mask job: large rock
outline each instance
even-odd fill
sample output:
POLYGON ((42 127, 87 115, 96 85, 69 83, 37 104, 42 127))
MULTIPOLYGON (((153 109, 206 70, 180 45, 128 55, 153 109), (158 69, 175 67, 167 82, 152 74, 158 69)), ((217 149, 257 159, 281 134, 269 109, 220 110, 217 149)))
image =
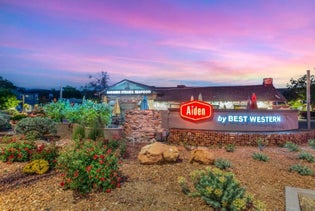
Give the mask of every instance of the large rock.
POLYGON ((215 159, 215 157, 213 153, 207 148, 200 148, 202 147, 194 149, 191 152, 190 163, 192 163, 196 162, 202 164, 209 165, 214 163, 215 159))
POLYGON ((138 160, 139 160, 141 164, 156 164, 172 162, 176 162, 179 156, 179 152, 177 147, 175 146, 170 146, 159 142, 155 142, 155 143, 147 145, 143 147, 142 148, 138 155, 138 160))

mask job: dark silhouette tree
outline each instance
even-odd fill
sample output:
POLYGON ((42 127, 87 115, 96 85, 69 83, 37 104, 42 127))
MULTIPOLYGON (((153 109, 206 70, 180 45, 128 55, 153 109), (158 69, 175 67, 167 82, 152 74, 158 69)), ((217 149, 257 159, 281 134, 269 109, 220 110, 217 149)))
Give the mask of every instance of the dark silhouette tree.
MULTIPOLYGON (((297 79, 293 79, 293 78, 290 79, 290 83, 287 84, 287 89, 283 94, 289 102, 300 102, 302 105, 306 100, 306 92, 307 80, 307 76, 306 74, 301 77, 297 79)), ((311 89, 311 104, 313 104, 314 106, 315 100, 315 79, 314 75, 311 75, 310 77, 311 89)))
POLYGON ((82 88, 83 95, 87 98, 98 98, 100 97, 100 93, 108 87, 109 75, 107 72, 102 71, 101 73, 96 76, 89 75, 89 79, 93 80, 87 84, 83 87, 82 88))
POLYGON ((63 86, 63 98, 82 98, 82 96, 81 92, 74 87, 69 86, 65 86, 64 88, 63 86))
POLYGON ((0 88, 7 89, 11 89, 9 90, 14 89, 16 89, 16 87, 12 82, 7 80, 8 79, 4 79, 1 75, 0 78, 0 88))

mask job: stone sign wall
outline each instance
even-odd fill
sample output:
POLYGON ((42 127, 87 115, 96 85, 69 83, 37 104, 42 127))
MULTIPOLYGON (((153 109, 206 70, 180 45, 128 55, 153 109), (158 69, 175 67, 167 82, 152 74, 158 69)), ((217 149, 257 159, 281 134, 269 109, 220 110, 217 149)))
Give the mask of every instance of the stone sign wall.
POLYGON ((228 144, 233 144, 241 146, 257 146, 257 140, 260 139, 267 141, 269 146, 282 146, 288 141, 298 144, 305 143, 310 139, 314 139, 315 135, 315 131, 297 131, 277 132, 273 132, 265 133, 261 132, 257 133, 245 132, 231 132, 215 131, 203 130, 181 129, 170 129, 170 134, 167 141, 170 143, 181 145, 200 146, 225 146, 228 144))
POLYGON ((143 143, 147 143, 151 142, 156 141, 156 138, 157 134, 161 134, 163 132, 162 123, 162 116, 160 111, 152 110, 129 110, 131 111, 126 111, 125 116, 124 133, 127 140, 131 142, 143 143))
MULTIPOLYGON (((303 131, 297 130, 285 131, 281 131, 284 128, 280 128, 280 131, 272 131, 266 132, 260 131, 256 132, 246 131, 224 131, 214 130, 210 128, 207 129, 203 127, 207 121, 200 123, 195 123, 180 119, 174 118, 175 114, 170 111, 142 110, 131 110, 126 112, 125 118, 124 133, 125 136, 128 141, 138 143, 148 143, 156 141, 166 141, 174 144, 202 146, 224 146, 229 144, 253 146, 257 146, 256 140, 260 139, 267 140, 269 145, 276 145, 280 146, 284 144, 288 141, 299 144, 302 143, 307 143, 308 139, 315 139, 315 131, 303 131), (191 125, 197 125, 197 127, 192 127, 191 125), (178 127, 174 127, 175 124, 178 127)), ((288 114, 293 116, 295 120, 295 113, 291 113, 291 111, 285 112, 283 111, 280 118, 288 114)), ((241 121, 238 114, 238 118, 233 117, 233 119, 228 120, 229 116, 227 114, 227 121, 241 121)), ((278 121, 277 116, 274 118, 269 121, 278 121)), ((297 124, 288 121, 295 128, 297 124)), ((236 129, 238 123, 231 123, 236 129)), ((223 117, 226 111, 220 113, 223 117)), ((240 125, 244 128, 244 123, 240 125)), ((276 112, 273 114, 280 114, 276 112)))
POLYGON ((214 110, 213 117, 205 120, 196 122, 187 120, 181 117, 179 109, 169 109, 169 128, 188 129, 213 130, 211 131, 231 131, 240 132, 238 131, 256 132, 260 131, 262 132, 283 131, 294 130, 298 129, 298 110, 234 110, 228 109, 218 110, 214 110))

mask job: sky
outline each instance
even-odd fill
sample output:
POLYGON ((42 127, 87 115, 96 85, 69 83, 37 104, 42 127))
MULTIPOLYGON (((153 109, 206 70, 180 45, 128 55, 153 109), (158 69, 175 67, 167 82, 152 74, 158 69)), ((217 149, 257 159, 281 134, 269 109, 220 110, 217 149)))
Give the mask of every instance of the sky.
POLYGON ((222 86, 262 84, 263 78, 273 78, 274 87, 283 88, 289 83, 291 78, 297 79, 305 74, 307 70, 311 70, 311 74, 315 74, 315 1, 311 0, 163 0, 6 0, 0 0, 0 76, 20 87, 49 89, 64 86, 72 86, 78 88, 90 82, 89 75, 97 78, 102 71, 108 72, 110 85, 126 79, 152 86, 175 86, 179 84, 190 86, 222 86))

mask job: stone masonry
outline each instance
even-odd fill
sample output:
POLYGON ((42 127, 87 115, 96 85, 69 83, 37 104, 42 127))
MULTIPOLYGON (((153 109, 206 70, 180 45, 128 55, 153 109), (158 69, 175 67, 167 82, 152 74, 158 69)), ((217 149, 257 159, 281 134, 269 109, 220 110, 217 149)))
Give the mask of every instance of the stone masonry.
POLYGON ((157 134, 161 134, 163 130, 161 124, 162 126, 162 119, 161 114, 159 111, 153 110, 130 110, 125 113, 125 117, 124 132, 126 139, 131 142, 138 143, 150 143, 156 141, 156 136, 157 134))

